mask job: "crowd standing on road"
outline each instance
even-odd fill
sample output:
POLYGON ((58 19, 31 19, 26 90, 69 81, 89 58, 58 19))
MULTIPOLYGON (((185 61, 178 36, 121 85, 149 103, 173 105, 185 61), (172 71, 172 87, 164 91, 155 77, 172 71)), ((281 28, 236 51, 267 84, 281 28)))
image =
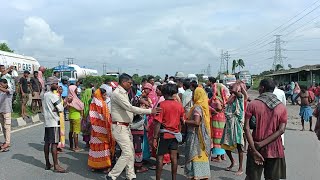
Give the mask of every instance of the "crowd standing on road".
MULTIPOLYGON (((293 81, 286 87, 288 91, 284 92, 276 81, 265 79, 260 82, 259 89, 260 96, 254 100, 250 100, 244 82, 238 81, 228 87, 220 83, 214 78, 210 77, 207 83, 202 85, 188 79, 177 79, 167 76, 164 81, 158 82, 151 76, 140 83, 134 82, 129 74, 122 74, 119 78, 119 83, 108 81, 101 85, 92 85, 85 90, 79 81, 74 85, 68 83, 68 79, 63 77, 59 83, 59 72, 54 72, 54 76, 50 77, 45 81, 43 75, 45 68, 40 66, 39 71, 33 72, 33 76, 29 82, 30 71, 25 71, 19 82, 18 92, 20 96, 22 107, 21 113, 23 117, 27 118, 26 107, 29 96, 32 96, 32 110, 43 112, 45 119, 44 151, 46 164, 45 169, 49 170, 53 168, 56 173, 68 172, 58 164, 58 153, 65 148, 65 121, 69 120, 70 125, 69 140, 69 148, 76 153, 84 150, 79 147, 79 137, 81 133, 89 151, 88 160, 88 167, 93 171, 101 171, 107 174, 106 179, 114 180, 118 178, 124 169, 126 169, 126 179, 136 179, 136 173, 141 173, 155 169, 156 179, 160 180, 163 164, 171 164, 172 179, 176 179, 179 155, 185 155, 185 176, 189 179, 210 179, 211 175, 210 166, 210 161, 217 163, 226 160, 226 154, 232 164, 224 170, 229 171, 237 164, 232 154, 236 149, 239 156, 239 166, 236 175, 240 176, 244 173, 243 169, 244 153, 246 153, 246 140, 248 145, 246 168, 246 180, 253 180, 260 179, 263 171, 265 179, 286 179, 286 166, 284 148, 284 133, 288 118, 286 107, 286 99, 291 96, 291 103, 301 105, 300 112, 302 126, 304 131, 304 122, 310 122, 310 131, 312 131, 312 115, 318 118, 314 129, 320 141, 320 106, 319 102, 320 86, 316 85, 308 88, 293 81), (50 163, 49 156, 50 148, 54 164, 50 163), (152 158, 156 158, 156 164, 150 163, 152 158), (311 105, 315 102, 317 107, 313 110, 311 105), (184 147, 183 151, 178 150, 180 146, 184 147)), ((1 152, 9 151, 10 143, 12 101, 15 93, 10 76, 14 68, 6 69, 0 65, 1 74, 0 87, 0 121, 6 142, 1 143, 1 152)))

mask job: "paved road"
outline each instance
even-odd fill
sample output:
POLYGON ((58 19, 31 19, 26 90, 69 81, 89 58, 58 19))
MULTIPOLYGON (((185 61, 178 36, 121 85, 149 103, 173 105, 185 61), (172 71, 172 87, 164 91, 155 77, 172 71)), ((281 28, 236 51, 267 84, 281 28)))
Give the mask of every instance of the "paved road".
MULTIPOLYGON (((51 171, 44 171, 43 141, 44 128, 42 124, 34 127, 15 132, 12 135, 12 147, 10 152, 4 153, 0 153, 0 180, 41 180, 45 179, 52 180, 75 179, 79 180, 86 179, 104 179, 104 174, 100 173, 93 173, 87 169, 87 152, 76 153, 66 150, 65 153, 61 154, 59 159, 63 167, 66 167, 69 172, 68 174, 56 174, 51 171)), ((296 115, 298 111, 298 107, 288 106, 290 118, 285 136, 286 138, 287 179, 292 180, 318 180, 320 176, 320 142, 316 139, 315 134, 307 131, 303 132, 299 131, 300 127, 298 123, 299 119, 296 115)), ((211 167, 212 179, 219 180, 237 180, 244 179, 245 176, 238 177, 234 176, 234 172, 227 172, 223 170, 230 163, 226 161, 222 163, 211 163, 211 167)), ((145 180, 155 179, 155 175, 154 171, 150 171, 144 174, 139 174, 137 179, 147 179, 145 180)), ((165 169, 163 173, 163 179, 170 179, 170 166, 165 166, 165 169)), ((183 175, 183 168, 179 166, 179 172, 178 179, 186 179, 183 175)), ((180 160, 180 164, 183 164, 183 156, 180 160)), ((3 136, 0 136, 0 140, 3 141, 3 136)), ((82 148, 85 144, 81 144, 82 148)), ((124 179, 124 175, 123 177, 118 179, 124 179)))

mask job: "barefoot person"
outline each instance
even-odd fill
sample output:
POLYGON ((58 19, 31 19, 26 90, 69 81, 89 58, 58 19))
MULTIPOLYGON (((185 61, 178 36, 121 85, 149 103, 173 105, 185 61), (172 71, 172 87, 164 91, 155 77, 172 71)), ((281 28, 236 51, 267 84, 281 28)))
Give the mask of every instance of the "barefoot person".
POLYGON ((73 85, 71 85, 70 87, 69 85, 68 99, 72 102, 68 102, 69 114, 70 128, 69 137, 70 145, 70 149, 76 152, 78 152, 82 150, 79 148, 79 144, 78 137, 81 131, 81 117, 83 117, 84 105, 82 101, 78 98, 77 93, 77 86, 73 85))
POLYGON ((234 160, 232 155, 232 151, 236 149, 238 150, 239 158, 239 168, 235 175, 239 175, 238 176, 243 174, 243 169, 242 165, 243 161, 244 141, 243 131, 244 117, 244 95, 245 91, 240 84, 236 83, 231 86, 230 93, 232 94, 228 100, 225 112, 226 118, 226 123, 221 141, 221 147, 226 150, 226 152, 231 162, 230 166, 226 168, 227 171, 231 171, 235 164, 235 160, 234 160))
POLYGON ((40 95, 42 88, 41 89, 41 84, 38 78, 38 71, 34 71, 33 75, 35 76, 30 80, 31 86, 32 101, 31 106, 33 113, 39 112, 42 108, 41 107, 41 100, 40 95))
POLYGON ((89 113, 91 124, 92 129, 91 133, 90 148, 89 152, 88 165, 93 171, 98 170, 103 170, 104 173, 109 173, 112 163, 112 156, 114 155, 115 147, 115 142, 112 136, 111 131, 111 123, 110 114, 109 110, 105 101, 107 96, 106 90, 102 88, 98 88, 95 92, 90 105, 90 113, 89 113))
POLYGON ((177 165, 178 143, 182 141, 182 135, 180 132, 181 125, 181 121, 184 117, 184 109, 181 103, 174 100, 173 95, 178 93, 178 89, 177 85, 173 84, 168 84, 163 86, 162 92, 166 100, 160 103, 160 108, 162 109, 159 115, 155 116, 154 123, 154 136, 153 145, 156 150, 157 148, 157 155, 156 159, 157 163, 156 172, 156 180, 160 180, 161 175, 163 167, 164 154, 170 153, 171 163, 171 170, 172 180, 176 180, 177 172, 177 165))
POLYGON ((208 179, 211 177, 209 160, 211 147, 210 124, 210 115, 207 95, 204 89, 199 87, 195 90, 193 100, 195 105, 191 109, 188 115, 188 120, 185 121, 185 124, 187 124, 187 135, 185 152, 186 158, 185 173, 188 179, 208 179))
POLYGON ((211 159, 216 162, 220 162, 225 159, 224 155, 226 154, 225 150, 221 148, 221 140, 223 133, 226 121, 225 112, 225 107, 227 99, 227 96, 224 88, 221 83, 216 83, 216 79, 211 77, 211 81, 214 82, 211 87, 212 91, 212 96, 209 102, 209 107, 211 111, 211 137, 213 141, 212 146, 212 154, 214 154, 218 156, 214 158, 211 159))
POLYGON ((296 97, 294 100, 300 107, 300 111, 299 115, 301 116, 302 130, 300 131, 304 131, 305 130, 304 126, 304 122, 309 122, 310 124, 310 129, 308 130, 312 131, 312 115, 313 111, 311 107, 310 103, 312 103, 312 101, 308 91, 307 90, 306 86, 301 86, 301 91, 296 97), (300 103, 296 100, 300 97, 301 102, 300 103))
POLYGON ((92 99, 92 90, 91 88, 87 88, 82 95, 81 100, 84 104, 84 116, 82 117, 81 124, 81 129, 84 143, 85 141, 86 143, 86 148, 88 148, 90 147, 89 143, 90 141, 91 127, 89 114, 90 106, 92 99))
POLYGON ((275 86, 273 80, 269 79, 265 79, 260 82, 259 89, 260 96, 248 104, 245 117, 245 133, 249 144, 249 148, 247 156, 246 176, 246 180, 260 180, 263 170, 264 172, 264 178, 267 180, 273 180, 286 179, 286 167, 284 149, 282 143, 281 135, 285 132, 288 117, 287 114, 287 110, 285 106, 273 93, 275 86), (256 116, 256 126, 253 130, 252 135, 251 132, 249 122, 252 116, 256 116))
MULTIPOLYGON (((144 134, 145 120, 146 116, 144 115, 135 115, 133 119, 133 122, 131 126, 131 129, 135 151, 135 169, 136 173, 143 173, 149 170, 145 167, 143 165, 143 156, 144 158, 143 149, 143 144, 148 142, 144 142, 144 134)), ((151 92, 153 88, 151 84, 147 83, 143 88, 143 92, 139 91, 137 85, 138 84, 134 84, 131 89, 129 93, 129 98, 133 106, 142 108, 147 109, 151 108, 152 101, 145 100, 146 97, 147 98, 149 92, 151 92)))
POLYGON ((21 107, 21 114, 22 118, 28 117, 27 110, 26 110, 28 99, 29 101, 29 91, 28 78, 30 74, 30 72, 28 71, 24 71, 24 73, 22 77, 21 77, 19 82, 20 86, 20 90, 21 104, 22 102, 21 107))
POLYGON ((58 87, 58 80, 52 77, 48 77, 47 85, 50 85, 50 91, 46 92, 44 95, 43 103, 44 113, 45 122, 44 123, 45 127, 45 131, 44 142, 45 140, 44 150, 46 165, 45 169, 49 171, 52 167, 49 160, 49 153, 50 145, 54 164, 53 163, 54 171, 59 173, 63 173, 67 172, 58 164, 58 158, 57 147, 60 140, 60 130, 59 123, 58 123, 60 120, 59 113, 63 111, 63 107, 60 101, 60 97, 52 91, 57 91, 58 87))

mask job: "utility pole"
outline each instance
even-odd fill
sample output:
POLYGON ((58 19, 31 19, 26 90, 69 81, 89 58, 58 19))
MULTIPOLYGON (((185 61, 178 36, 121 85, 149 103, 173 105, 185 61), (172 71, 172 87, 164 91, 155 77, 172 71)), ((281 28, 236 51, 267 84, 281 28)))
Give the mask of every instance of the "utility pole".
POLYGON ((67 60, 68 65, 73 64, 73 62, 74 58, 66 58, 67 60))
POLYGON ((224 58, 226 61, 227 62, 227 66, 226 71, 228 75, 229 73, 229 61, 230 55, 229 55, 227 50, 225 54, 224 52, 224 58))
POLYGON ((103 66, 103 75, 107 74, 106 73, 106 68, 107 70, 106 66, 107 68, 106 63, 104 63, 103 66))
POLYGON ((273 67, 272 67, 275 71, 277 66, 278 65, 282 65, 280 66, 284 67, 283 60, 287 57, 283 57, 282 54, 282 50, 285 50, 281 48, 281 43, 285 42, 280 39, 281 35, 275 35, 276 39, 277 40, 273 41, 275 44, 275 54, 273 58, 274 59, 273 63, 273 67))
POLYGON ((226 67, 224 61, 225 61, 224 58, 223 50, 221 50, 221 54, 220 61, 221 59, 220 66, 220 73, 222 74, 226 72, 226 67))
POLYGON ((207 76, 209 76, 210 78, 211 74, 211 65, 209 64, 207 68, 207 76))

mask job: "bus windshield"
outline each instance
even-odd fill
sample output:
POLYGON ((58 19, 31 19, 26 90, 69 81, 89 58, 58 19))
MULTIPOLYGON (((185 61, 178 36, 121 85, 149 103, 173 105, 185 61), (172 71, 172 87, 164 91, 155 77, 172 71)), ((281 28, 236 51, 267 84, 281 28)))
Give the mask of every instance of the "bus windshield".
POLYGON ((61 77, 66 76, 70 78, 72 78, 72 72, 70 71, 62 71, 61 73, 61 77))

